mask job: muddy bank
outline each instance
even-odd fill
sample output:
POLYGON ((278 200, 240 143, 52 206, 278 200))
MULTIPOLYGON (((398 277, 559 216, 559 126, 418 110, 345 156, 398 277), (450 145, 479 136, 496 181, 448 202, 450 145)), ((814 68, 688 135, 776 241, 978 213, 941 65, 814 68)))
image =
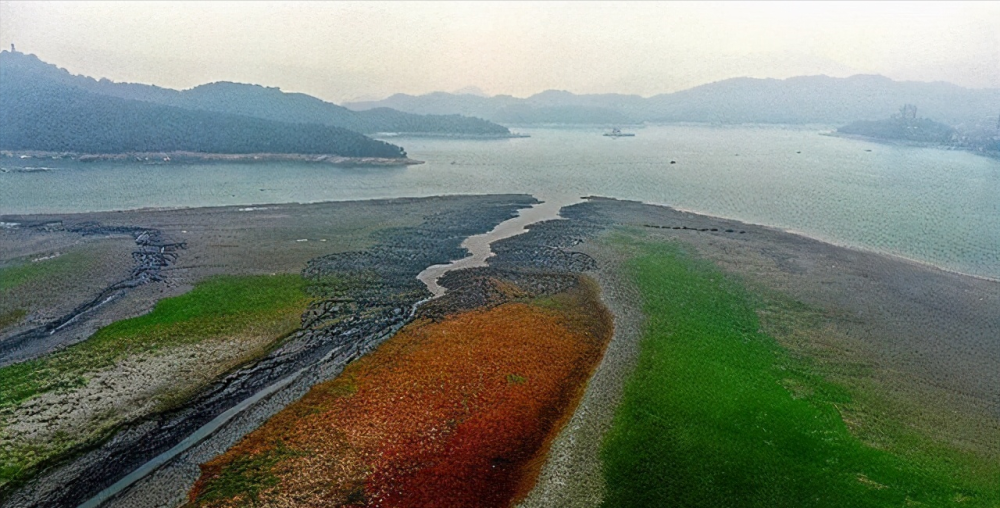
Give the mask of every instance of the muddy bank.
MULTIPOLYGON (((303 316, 301 328, 281 346, 256 363, 234 371, 177 410, 143 419, 119 431, 113 438, 64 465, 55 467, 9 497, 3 506, 72 505, 80 503, 150 459, 172 447, 201 426, 263 388, 304 369, 309 371, 286 390, 274 394, 261 404, 262 414, 251 414, 212 436, 230 443, 307 390, 312 384, 336 373, 348 361, 366 352, 407 319, 410 306, 428 294, 415 275, 426 266, 465 255, 459 245, 465 237, 487 230, 534 201, 524 195, 389 201, 356 205, 355 213, 371 207, 392 215, 393 204, 404 215, 416 214, 416 227, 378 228, 366 232, 368 248, 313 258, 302 272, 311 282, 316 301, 303 316)), ((296 239, 288 243, 298 245, 316 242, 313 249, 335 251, 335 245, 324 246, 323 237, 298 238, 304 231, 291 226, 327 213, 334 214, 352 208, 350 203, 310 205, 292 205, 241 212, 234 207, 219 215, 213 209, 158 212, 135 212, 130 219, 176 219, 178 215, 195 215, 215 224, 228 215, 240 217, 257 229, 270 218, 279 222, 292 218, 281 235, 296 239)), ((264 246, 258 242, 248 249, 229 253, 228 258, 236 258, 242 270, 275 262, 270 255, 287 260, 298 258, 310 250, 295 256, 280 251, 262 252, 264 246), (247 261, 246 257, 263 259, 259 262, 247 261)), ((188 239, 189 248, 180 259, 206 247, 188 239)), ((202 251, 218 258, 225 249, 216 247, 202 251)), ((219 270, 202 270, 193 267, 193 272, 210 273, 219 270)))
POLYGON ((581 248, 597 262, 597 268, 589 272, 599 284, 601 301, 613 315, 613 333, 602 360, 589 380, 575 412, 552 443, 544 465, 540 469, 535 488, 517 506, 526 508, 599 506, 603 498, 604 488, 600 457, 600 449, 603 437, 610 427, 628 375, 634 368, 639 352, 639 345, 644 319, 640 296, 633 284, 621 271, 621 258, 608 252, 594 241, 581 248))
POLYGON ((580 206, 590 206, 619 226, 688 245, 726 270, 746 278, 753 285, 784 294, 825 312, 829 328, 864 344, 886 364, 903 371, 929 385, 939 386, 959 396, 979 400, 980 406, 1000 418, 1000 341, 995 340, 1000 334, 1000 282, 961 275, 898 258, 841 247, 774 229, 629 202, 598 200, 580 206), (727 229, 745 234, 726 233, 727 229))

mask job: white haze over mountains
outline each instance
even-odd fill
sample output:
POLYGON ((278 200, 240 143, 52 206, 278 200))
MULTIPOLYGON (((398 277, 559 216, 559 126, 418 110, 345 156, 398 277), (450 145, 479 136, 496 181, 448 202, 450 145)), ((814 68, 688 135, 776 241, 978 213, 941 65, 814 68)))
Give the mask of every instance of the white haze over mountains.
POLYGON ((648 97, 735 77, 780 78, 803 75, 845 77, 856 74, 880 74, 896 80, 947 81, 968 88, 1000 88, 1000 4, 995 2, 677 3, 513 3, 193 2, 28 2, 0 0, 0 44, 34 54, 78 74, 183 89, 214 81, 247 82, 305 93, 335 102, 379 99, 397 93, 422 94, 434 91, 470 91, 526 97, 550 88, 579 94, 618 93, 648 97))

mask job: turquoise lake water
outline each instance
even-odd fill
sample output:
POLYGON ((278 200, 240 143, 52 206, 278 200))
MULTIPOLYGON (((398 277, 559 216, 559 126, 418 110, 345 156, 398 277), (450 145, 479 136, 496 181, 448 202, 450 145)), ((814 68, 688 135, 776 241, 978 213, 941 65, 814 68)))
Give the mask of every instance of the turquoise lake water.
POLYGON ((0 159, 0 214, 121 210, 150 207, 184 207, 343 200, 449 194, 530 193, 544 200, 594 195, 637 200, 786 229, 838 244, 901 256, 972 275, 1000 278, 1000 161, 960 151, 885 145, 820 135, 824 127, 718 127, 674 125, 636 129, 637 137, 615 139, 601 136, 601 129, 515 129, 531 138, 486 141, 391 138, 424 164, 405 168, 349 169, 302 163, 156 165, 0 159), (22 171, 26 167, 52 168, 47 171, 22 171))

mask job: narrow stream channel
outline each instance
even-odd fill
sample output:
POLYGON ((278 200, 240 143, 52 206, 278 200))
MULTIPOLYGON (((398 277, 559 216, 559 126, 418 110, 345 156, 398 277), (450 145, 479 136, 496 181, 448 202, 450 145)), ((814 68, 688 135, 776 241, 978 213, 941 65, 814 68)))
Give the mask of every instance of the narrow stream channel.
MULTIPOLYGON (((449 263, 429 266, 416 277, 426 285, 433 296, 415 303, 410 310, 409 317, 413 317, 421 304, 445 294, 446 289, 438 284, 438 280, 448 272, 466 268, 486 266, 486 260, 494 255, 491 249, 491 243, 525 233, 529 225, 544 221, 558 219, 562 207, 582 201, 582 199, 565 197, 545 200, 528 208, 520 209, 517 216, 502 222, 489 232, 468 237, 461 245, 470 252, 469 256, 449 263)), ((179 455, 206 439, 232 419, 261 400, 290 385, 316 364, 312 364, 262 389, 221 414, 195 431, 177 445, 147 462, 122 479, 102 491, 82 504, 77 508, 95 508, 100 506, 179 455)), ((321 364, 344 350, 342 346, 331 351, 317 364, 321 364)), ((408 320, 388 331, 387 335, 392 335, 410 320, 408 320)))
POLYGON ((529 225, 543 221, 559 219, 559 212, 563 207, 583 201, 579 198, 563 198, 559 199, 547 199, 529 208, 518 210, 518 216, 500 223, 492 230, 486 233, 469 237, 460 245, 470 252, 469 256, 449 263, 429 266, 416 277, 425 284, 435 298, 445 295, 446 289, 438 284, 441 277, 451 271, 469 268, 486 266, 488 259, 494 255, 491 249, 491 243, 515 236, 526 232, 529 225))

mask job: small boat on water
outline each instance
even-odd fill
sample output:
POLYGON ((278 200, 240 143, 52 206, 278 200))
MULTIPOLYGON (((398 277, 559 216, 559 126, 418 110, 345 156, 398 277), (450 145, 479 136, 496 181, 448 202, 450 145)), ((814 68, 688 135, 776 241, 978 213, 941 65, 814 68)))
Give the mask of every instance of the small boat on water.
POLYGON ((624 133, 618 128, 612 128, 611 132, 603 134, 604 136, 609 137, 633 137, 636 135, 633 133, 624 133))

